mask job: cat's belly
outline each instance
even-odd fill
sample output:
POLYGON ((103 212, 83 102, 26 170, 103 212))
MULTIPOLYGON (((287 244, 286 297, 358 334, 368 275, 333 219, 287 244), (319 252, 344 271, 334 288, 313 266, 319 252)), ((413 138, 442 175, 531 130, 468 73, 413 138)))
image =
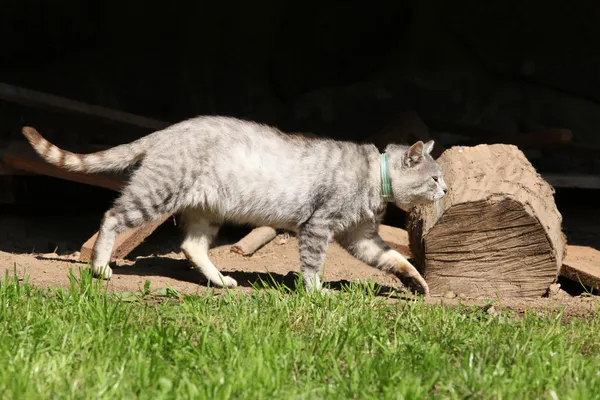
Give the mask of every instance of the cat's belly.
POLYGON ((258 213, 252 212, 241 213, 239 212, 230 212, 220 216, 224 221, 236 224, 245 224, 253 226, 270 226, 277 229, 282 229, 297 232, 299 223, 295 218, 290 218, 290 216, 264 214, 259 212, 258 213))

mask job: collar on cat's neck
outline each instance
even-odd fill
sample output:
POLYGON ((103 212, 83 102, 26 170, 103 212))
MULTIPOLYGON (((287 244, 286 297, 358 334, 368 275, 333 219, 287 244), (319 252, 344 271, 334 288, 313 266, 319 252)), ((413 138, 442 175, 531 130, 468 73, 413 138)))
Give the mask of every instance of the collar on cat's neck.
POLYGON ((381 153, 381 185, 382 193, 381 191, 382 200, 386 202, 393 202, 392 189, 388 171, 388 162, 386 153, 381 153))

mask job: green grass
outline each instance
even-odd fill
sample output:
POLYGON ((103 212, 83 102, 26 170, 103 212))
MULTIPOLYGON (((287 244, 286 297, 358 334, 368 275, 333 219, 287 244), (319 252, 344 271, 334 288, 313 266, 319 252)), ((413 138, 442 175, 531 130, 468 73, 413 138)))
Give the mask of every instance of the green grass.
POLYGON ((325 297, 277 289, 255 289, 248 295, 235 292, 183 297, 170 288, 153 291, 148 283, 136 294, 112 295, 83 273, 81 279, 71 276, 72 288, 39 289, 7 277, 0 284, 0 393, 2 399, 17 398, 145 398, 254 398, 344 398, 507 398, 598 398, 600 394, 600 317, 565 320, 560 315, 536 316, 488 315, 481 307, 452 309, 414 303, 392 302, 373 294, 373 286, 357 285, 325 297))

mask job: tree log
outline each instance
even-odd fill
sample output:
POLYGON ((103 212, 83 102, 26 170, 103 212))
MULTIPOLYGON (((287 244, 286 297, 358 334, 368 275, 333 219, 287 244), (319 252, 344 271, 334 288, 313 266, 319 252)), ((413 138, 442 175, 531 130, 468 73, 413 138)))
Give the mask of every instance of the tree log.
POLYGON ((454 147, 444 152, 438 160, 443 170, 448 189, 447 195, 437 203, 417 206, 410 213, 408 227, 411 250, 420 269, 428 283, 433 295, 451 291, 475 297, 541 297, 557 277, 565 255, 566 239, 561 229, 562 219, 554 201, 554 190, 537 172, 519 149, 511 145, 496 144, 471 147, 454 147))

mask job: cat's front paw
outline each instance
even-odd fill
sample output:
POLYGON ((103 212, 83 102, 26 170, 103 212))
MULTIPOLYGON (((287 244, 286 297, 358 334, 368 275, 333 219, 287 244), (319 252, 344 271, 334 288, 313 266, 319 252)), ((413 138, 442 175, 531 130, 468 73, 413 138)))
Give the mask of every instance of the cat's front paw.
POLYGON ((333 290, 323 287, 322 286, 319 290, 319 293, 323 295, 331 295, 335 292, 333 290))
POLYGON ((425 280, 417 270, 408 261, 397 264, 397 276, 402 282, 406 286, 407 286, 415 292, 419 293, 426 297, 429 296, 429 289, 428 285, 425 280))
POLYGON ((429 288, 426 282, 421 278, 422 280, 419 285, 420 287, 421 288, 417 290, 425 297, 428 297, 430 293, 429 288))
POLYGON ((334 293, 334 291, 330 289, 326 288, 322 286, 316 287, 312 286, 314 287, 305 287, 306 292, 310 295, 330 295, 334 293))
POLYGON ((91 271, 93 277, 99 279, 110 280, 112 276, 112 269, 107 265, 105 266, 92 266, 91 271))
POLYGON ((236 280, 228 276, 222 276, 221 281, 219 286, 232 289, 237 287, 238 285, 236 280))

